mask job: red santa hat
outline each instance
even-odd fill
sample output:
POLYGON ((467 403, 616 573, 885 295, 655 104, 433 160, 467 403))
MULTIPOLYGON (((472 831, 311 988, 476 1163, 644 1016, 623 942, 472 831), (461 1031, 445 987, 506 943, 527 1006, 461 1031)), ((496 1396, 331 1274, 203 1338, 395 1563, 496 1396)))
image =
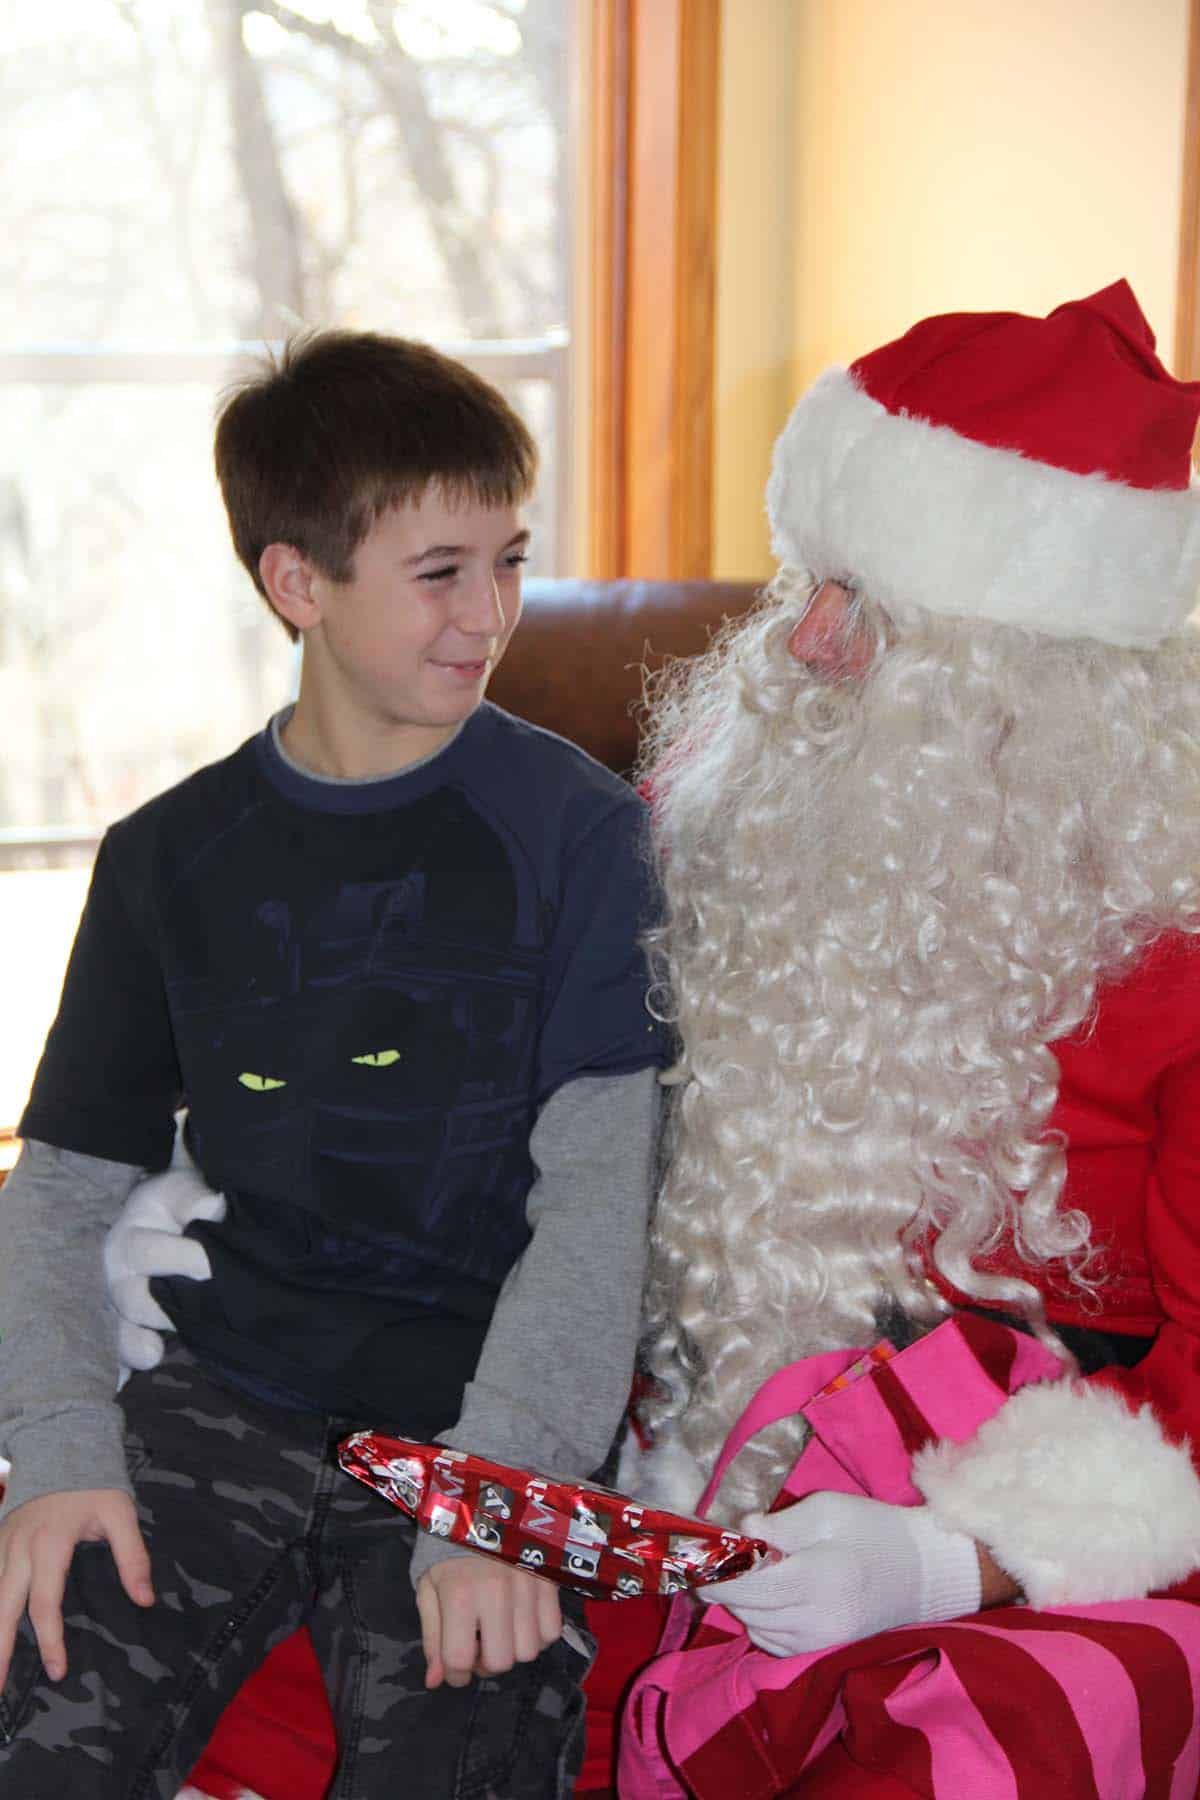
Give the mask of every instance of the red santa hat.
POLYGON ((1200 413, 1200 384, 1175 381, 1155 354, 1155 338, 1127 282, 1122 281, 1040 319, 1012 313, 942 315, 921 322, 893 343, 822 376, 798 403, 777 444, 767 497, 774 551, 781 561, 820 576, 847 578, 885 607, 910 601, 939 614, 992 620, 1060 637, 1087 637, 1122 646, 1150 647, 1179 632, 1200 596, 1200 490, 1192 487, 1191 449, 1200 413))

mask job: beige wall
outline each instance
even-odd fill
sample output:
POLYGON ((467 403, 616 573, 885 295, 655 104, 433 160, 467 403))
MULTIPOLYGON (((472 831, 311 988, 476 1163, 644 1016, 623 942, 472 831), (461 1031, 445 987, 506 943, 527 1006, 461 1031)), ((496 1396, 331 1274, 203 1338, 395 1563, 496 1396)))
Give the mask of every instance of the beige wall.
POLYGON ((736 578, 765 575, 770 569, 763 499, 772 445, 786 418, 793 394, 795 155, 794 62, 796 0, 725 0, 722 28, 717 270, 716 365, 714 421, 714 574, 736 578))
POLYGON ((719 312, 715 532, 717 573, 755 576, 771 568, 760 504, 770 441, 789 402, 822 368, 884 342, 930 311, 1005 308, 1037 312, 1127 275, 1171 360, 1180 202, 1188 0, 770 0, 727 0, 718 297, 719 312), (781 387, 777 371, 785 337, 790 367, 781 387), (778 293, 790 293, 790 319, 780 323, 778 293))

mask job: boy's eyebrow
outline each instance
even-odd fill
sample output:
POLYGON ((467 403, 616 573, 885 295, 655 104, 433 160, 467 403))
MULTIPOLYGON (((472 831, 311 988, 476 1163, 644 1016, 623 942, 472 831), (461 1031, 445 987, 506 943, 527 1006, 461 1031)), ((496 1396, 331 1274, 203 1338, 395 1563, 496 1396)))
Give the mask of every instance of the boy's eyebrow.
MULTIPOLYGON (((434 545, 419 553, 404 559, 404 567, 413 566, 428 559, 458 556, 468 553, 472 546, 461 545, 434 545)), ((525 546, 531 539, 530 529, 523 529, 518 532, 502 547, 503 551, 525 546)))

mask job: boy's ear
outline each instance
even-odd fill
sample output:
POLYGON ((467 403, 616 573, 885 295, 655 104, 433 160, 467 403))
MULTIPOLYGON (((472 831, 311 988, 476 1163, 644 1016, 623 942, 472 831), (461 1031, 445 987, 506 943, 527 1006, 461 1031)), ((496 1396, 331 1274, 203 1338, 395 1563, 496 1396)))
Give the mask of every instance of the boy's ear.
POLYGON ((286 621, 302 632, 318 622, 321 615, 320 605, 314 593, 314 570, 306 558, 290 544, 279 542, 267 545, 259 558, 259 573, 268 599, 274 610, 286 621))

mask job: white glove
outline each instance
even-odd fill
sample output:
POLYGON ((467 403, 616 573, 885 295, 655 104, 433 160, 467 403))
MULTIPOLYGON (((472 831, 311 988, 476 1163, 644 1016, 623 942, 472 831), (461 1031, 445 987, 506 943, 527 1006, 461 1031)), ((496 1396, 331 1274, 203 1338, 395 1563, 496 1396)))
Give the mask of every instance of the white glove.
POLYGON ((786 1553, 783 1561, 697 1591, 704 1601, 725 1606, 741 1621, 754 1644, 776 1656, 801 1654, 859 1640, 894 1627, 959 1617, 979 1610, 981 1581, 976 1543, 967 1535, 941 1529, 927 1507, 902 1507, 858 1496, 821 1492, 772 1515, 753 1513, 740 1520, 739 1530, 772 1543, 786 1553))
POLYGON ((105 1241, 104 1266, 109 1295, 118 1317, 118 1353, 122 1368, 121 1383, 130 1369, 151 1369, 161 1360, 164 1348, 161 1331, 173 1329, 171 1319, 151 1296, 149 1283, 154 1276, 181 1276, 201 1280, 211 1278, 211 1267, 204 1245, 181 1234, 193 1220, 221 1221, 226 1213, 225 1197, 213 1191, 190 1163, 145 1179, 133 1189, 105 1241))

